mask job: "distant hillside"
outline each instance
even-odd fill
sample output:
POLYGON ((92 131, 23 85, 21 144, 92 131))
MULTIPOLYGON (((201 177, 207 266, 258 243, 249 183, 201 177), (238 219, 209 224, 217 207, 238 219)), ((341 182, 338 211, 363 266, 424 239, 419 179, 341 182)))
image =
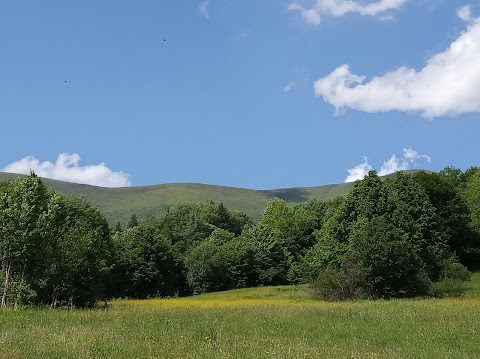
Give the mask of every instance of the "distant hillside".
MULTIPOLYGON (((304 203, 313 198, 324 200, 346 195, 353 188, 353 183, 334 184, 315 187, 277 189, 269 190, 254 190, 202 184, 165 184, 149 186, 120 188, 108 188, 44 179, 45 185, 65 195, 84 196, 104 214, 112 226, 118 221, 123 225, 127 223, 131 215, 135 213, 140 221, 162 213, 171 205, 182 203, 187 203, 213 201, 217 203, 222 203, 229 209, 244 212, 256 221, 260 219, 268 201, 276 197, 280 198, 291 204, 297 204, 304 203)), ((21 176, 21 175, 5 173, 0 172, 0 180, 4 180, 21 176)))

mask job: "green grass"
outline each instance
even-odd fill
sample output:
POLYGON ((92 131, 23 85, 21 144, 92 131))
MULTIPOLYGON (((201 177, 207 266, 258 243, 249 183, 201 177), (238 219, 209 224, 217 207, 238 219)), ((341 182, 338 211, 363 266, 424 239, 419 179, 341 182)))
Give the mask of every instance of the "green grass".
MULTIPOLYGON (((84 196, 104 214, 112 227, 119 221, 125 226, 133 213, 136 213, 138 219, 142 221, 156 215, 164 213, 168 206, 183 203, 188 203, 213 201, 217 203, 223 203, 228 209, 240 211, 247 214, 256 221, 260 219, 268 201, 276 197, 283 199, 291 205, 304 203, 313 198, 322 199, 329 199, 345 195, 349 192, 353 185, 352 183, 345 184, 321 186, 317 187, 281 189, 273 190, 256 190, 199 184, 167 184, 139 187, 117 188, 108 188, 77 184, 59 181, 44 179, 45 185, 67 195, 84 196)), ((20 176, 0 172, 0 180, 20 176)))
POLYGON ((477 272, 466 297, 453 299, 425 300, 360 301, 337 303, 328 303, 311 299, 307 286, 291 287, 269 287, 214 293, 186 298, 139 300, 118 300, 111 303, 108 309, 96 310, 72 310, 26 309, 0 311, 0 358, 479 358, 480 316, 480 299, 478 295, 480 276, 477 272))
POLYGON ((465 294, 466 297, 476 297, 480 298, 480 271, 472 273, 471 280, 468 285, 468 289, 465 294))

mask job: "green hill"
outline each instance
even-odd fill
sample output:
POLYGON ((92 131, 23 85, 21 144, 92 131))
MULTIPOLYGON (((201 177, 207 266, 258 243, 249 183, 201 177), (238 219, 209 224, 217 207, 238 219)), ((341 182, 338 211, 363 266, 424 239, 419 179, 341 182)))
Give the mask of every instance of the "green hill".
MULTIPOLYGON (((268 190, 257 190, 200 184, 165 184, 139 187, 109 188, 44 179, 45 185, 65 195, 84 196, 104 214, 112 226, 118 221, 123 225, 127 223, 131 215, 135 213, 140 221, 162 213, 171 205, 182 203, 188 203, 212 201, 216 203, 222 203, 229 209, 244 212, 256 221, 260 219, 268 201, 276 197, 283 199, 291 205, 304 203, 313 198, 326 200, 347 194, 353 186, 353 183, 334 184, 314 187, 278 189, 268 190)), ((22 175, 0 172, 0 180, 17 177, 22 175)))

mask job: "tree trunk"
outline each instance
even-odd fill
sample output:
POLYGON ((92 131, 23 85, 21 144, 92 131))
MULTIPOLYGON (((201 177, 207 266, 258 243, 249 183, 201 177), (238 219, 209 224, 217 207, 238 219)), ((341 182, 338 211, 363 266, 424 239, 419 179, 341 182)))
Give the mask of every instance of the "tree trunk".
POLYGON ((52 296, 51 308, 56 308, 58 303, 58 298, 60 291, 64 284, 63 279, 60 284, 54 287, 53 291, 52 296))

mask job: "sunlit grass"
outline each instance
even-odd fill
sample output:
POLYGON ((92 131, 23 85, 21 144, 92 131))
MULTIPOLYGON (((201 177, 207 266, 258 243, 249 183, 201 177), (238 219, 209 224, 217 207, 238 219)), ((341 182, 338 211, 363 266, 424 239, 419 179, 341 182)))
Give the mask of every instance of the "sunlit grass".
POLYGON ((480 299, 476 294, 480 277, 475 275, 471 290, 464 298, 433 300, 360 301, 336 303, 329 303, 313 299, 309 296, 308 287, 270 287, 222 292, 187 298, 157 299, 140 301, 134 300, 116 300, 105 310, 67 310, 29 309, 0 311, 0 358, 479 358, 480 318, 480 299))
POLYGON ((217 292, 182 298, 161 299, 139 300, 116 300, 111 302, 110 305, 115 308, 124 307, 129 307, 132 305, 146 307, 179 308, 212 307, 218 308, 221 307, 233 307, 256 306, 263 304, 267 305, 282 304, 298 304, 306 302, 317 302, 311 295, 308 286, 303 285, 301 286, 287 286, 265 287, 240 289, 223 292, 217 292))

